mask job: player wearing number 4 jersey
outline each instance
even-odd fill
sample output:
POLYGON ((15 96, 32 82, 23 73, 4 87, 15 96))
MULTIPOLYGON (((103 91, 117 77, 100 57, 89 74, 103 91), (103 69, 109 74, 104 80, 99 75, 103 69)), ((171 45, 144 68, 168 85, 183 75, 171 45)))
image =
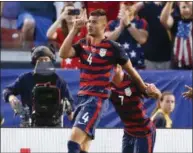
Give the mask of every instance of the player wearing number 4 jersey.
MULTIPOLYGON (((113 104, 124 125, 124 134, 122 142, 122 153, 153 153, 153 149, 154 147, 156 130, 152 122, 145 112, 143 105, 142 99, 143 95, 136 84, 134 83, 132 78, 127 74, 122 72, 122 71, 121 67, 117 67, 115 75, 113 81, 112 92, 110 98, 110 100, 113 104)), ((154 86, 154 90, 158 90, 156 91, 161 95, 160 91, 154 86)))
POLYGON ((96 10, 91 13, 88 22, 87 21, 88 38, 82 39, 78 44, 72 45, 73 38, 81 27, 85 25, 85 11, 79 20, 78 18, 75 22, 72 29, 64 41, 60 49, 59 53, 61 58, 67 58, 76 56, 80 57, 81 62, 80 67, 80 89, 78 93, 78 105, 74 115, 75 120, 69 142, 68 143, 68 153, 84 153, 88 152, 91 140, 94 139, 95 129, 99 122, 102 116, 109 95, 109 91, 111 74, 113 66, 118 63, 130 74, 139 86, 142 92, 146 92, 151 95, 156 95, 156 93, 151 91, 149 86, 146 86, 142 79, 133 67, 124 50, 120 47, 115 42, 105 39, 104 35, 104 31, 107 23, 106 15, 103 10, 96 10))

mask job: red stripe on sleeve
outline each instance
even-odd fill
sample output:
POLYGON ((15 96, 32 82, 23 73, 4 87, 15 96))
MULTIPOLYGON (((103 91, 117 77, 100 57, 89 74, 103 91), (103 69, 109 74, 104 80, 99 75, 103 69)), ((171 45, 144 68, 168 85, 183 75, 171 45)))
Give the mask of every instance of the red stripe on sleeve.
POLYGON ((108 86, 109 84, 109 82, 105 81, 94 81, 90 82, 80 82, 80 87, 87 86, 108 86))
MULTIPOLYGON (((108 60, 101 59, 94 57, 92 57, 92 63, 99 63, 99 64, 108 62, 108 60)), ((82 56, 84 59, 85 60, 89 59, 88 58, 88 55, 84 55, 86 54, 82 55, 82 56)))
POLYGON ((90 70, 96 70, 94 71, 103 70, 107 70, 112 68, 114 66, 110 65, 101 67, 95 67, 84 64, 81 63, 80 66, 80 68, 90 70))
POLYGON ((78 93, 78 95, 86 95, 95 96, 103 98, 108 98, 108 94, 105 94, 93 92, 84 90, 80 90, 78 93))
POLYGON ((102 74, 94 74, 96 75, 91 74, 81 73, 80 75, 80 79, 95 79, 101 77, 110 77, 111 75, 111 74, 109 71, 108 73, 102 74))

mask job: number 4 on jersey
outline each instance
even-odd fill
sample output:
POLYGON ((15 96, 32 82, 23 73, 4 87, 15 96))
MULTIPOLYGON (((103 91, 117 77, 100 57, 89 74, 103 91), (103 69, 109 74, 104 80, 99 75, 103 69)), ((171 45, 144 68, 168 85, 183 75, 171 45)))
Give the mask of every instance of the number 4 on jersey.
POLYGON ((87 61, 89 64, 90 66, 92 63, 92 54, 90 53, 87 59, 87 61))
POLYGON ((82 118, 84 121, 84 123, 87 123, 89 119, 89 113, 87 111, 82 117, 82 118))

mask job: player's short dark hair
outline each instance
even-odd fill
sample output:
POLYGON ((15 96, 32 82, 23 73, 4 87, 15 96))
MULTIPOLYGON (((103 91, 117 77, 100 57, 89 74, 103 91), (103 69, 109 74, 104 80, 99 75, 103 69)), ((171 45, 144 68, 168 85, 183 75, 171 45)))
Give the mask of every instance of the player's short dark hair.
POLYGON ((102 16, 106 16, 106 11, 102 9, 97 9, 93 11, 90 13, 90 16, 95 16, 99 17, 102 16))

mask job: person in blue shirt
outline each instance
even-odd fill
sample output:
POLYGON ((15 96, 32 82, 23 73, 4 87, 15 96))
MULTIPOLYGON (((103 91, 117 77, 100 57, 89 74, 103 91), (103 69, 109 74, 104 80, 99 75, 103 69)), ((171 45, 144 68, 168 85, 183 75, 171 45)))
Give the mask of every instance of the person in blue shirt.
MULTIPOLYGON (((46 46, 39 46, 34 49, 33 48, 32 57, 32 63, 35 66, 34 71, 25 73, 20 75, 14 82, 6 87, 3 91, 3 96, 5 101, 9 103, 14 111, 18 114, 22 113, 21 109, 25 107, 23 106, 27 106, 29 109, 30 114, 32 114, 32 108, 33 100, 32 91, 37 83, 37 78, 35 74, 45 72, 46 74, 46 68, 42 68, 39 73, 38 70, 38 65, 49 63, 53 63, 55 61, 55 57, 54 50, 46 46), (17 97, 18 94, 21 98, 21 102, 17 97)), ((55 86, 59 89, 61 97, 61 99, 67 98, 68 100, 71 104, 72 106, 73 99, 69 91, 67 83, 57 75, 55 71, 53 73, 55 77, 51 79, 49 77, 43 76, 41 82, 50 82, 50 84, 55 86)), ((68 115, 71 115, 70 111, 69 113, 68 111, 68 115)), ((60 124, 60 120, 58 124, 60 124)))
POLYGON ((46 35, 47 31, 54 21, 55 21, 56 17, 56 10, 54 4, 54 2, 49 2, 43 1, 45 2, 35 1, 37 2, 30 1, 27 2, 23 1, 21 2, 17 2, 20 3, 20 10, 19 15, 17 21, 17 28, 20 29, 21 29, 23 36, 24 42, 23 46, 24 48, 28 48, 32 46, 33 44, 33 40, 35 46, 42 45, 46 45, 48 41, 48 39, 46 35))

